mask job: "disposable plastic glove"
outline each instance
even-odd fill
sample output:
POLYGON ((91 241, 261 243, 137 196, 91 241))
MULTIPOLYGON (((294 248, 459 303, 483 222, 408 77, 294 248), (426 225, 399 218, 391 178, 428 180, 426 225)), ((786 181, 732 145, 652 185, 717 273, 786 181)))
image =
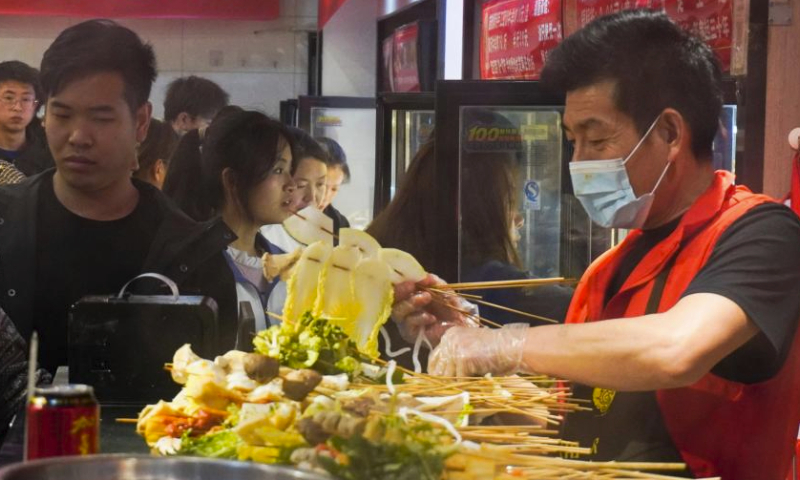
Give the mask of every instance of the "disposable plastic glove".
POLYGON ((435 296, 424 288, 447 284, 436 275, 430 274, 426 278, 417 283, 407 282, 395 286, 395 301, 392 312, 392 318, 397 325, 403 339, 412 345, 416 340, 420 330, 424 330, 426 337, 433 346, 437 345, 444 332, 453 326, 475 327, 479 324, 469 315, 477 315, 477 306, 455 295, 444 294, 435 296))
POLYGON ((428 372, 434 375, 463 377, 484 375, 488 373, 495 375, 509 375, 524 371, 523 357, 528 324, 509 324, 500 329, 478 328, 450 328, 443 336, 439 345, 433 352, 429 359, 428 372))

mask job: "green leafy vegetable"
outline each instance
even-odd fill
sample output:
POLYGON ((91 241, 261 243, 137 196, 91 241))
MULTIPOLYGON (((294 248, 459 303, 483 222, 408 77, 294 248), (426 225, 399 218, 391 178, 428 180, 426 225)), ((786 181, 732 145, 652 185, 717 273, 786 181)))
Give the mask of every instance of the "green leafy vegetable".
POLYGON ((181 447, 179 453, 182 455, 191 455, 212 458, 216 458, 233 459, 237 458, 237 449, 243 442, 241 438, 234 432, 230 430, 224 430, 194 438, 190 436, 191 430, 184 433, 181 439, 181 447))
POLYGON ((455 451, 455 445, 444 445, 441 430, 425 422, 407 423, 399 417, 387 417, 377 420, 380 425, 372 425, 364 435, 355 435, 349 438, 335 436, 328 439, 328 446, 340 454, 331 457, 320 455, 317 459, 320 465, 331 474, 344 480, 366 480, 370 479, 397 480, 440 480, 444 467, 445 459, 455 451))
POLYGON ((281 365, 296 369, 311 368, 325 375, 331 374, 346 373, 352 377, 358 374, 360 355, 355 344, 344 332, 341 328, 333 325, 323 318, 315 318, 307 311, 298 322, 290 323, 286 322, 258 333, 253 342, 257 352, 279 360, 281 365))

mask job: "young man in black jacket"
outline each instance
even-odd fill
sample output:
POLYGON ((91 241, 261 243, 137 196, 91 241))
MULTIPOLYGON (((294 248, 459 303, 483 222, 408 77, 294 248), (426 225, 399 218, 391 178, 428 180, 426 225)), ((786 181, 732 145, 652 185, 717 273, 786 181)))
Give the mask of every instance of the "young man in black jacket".
POLYGON ((0 188, 0 307, 7 312, 24 339, 35 329, 40 333, 40 364, 51 371, 67 362, 67 321, 69 306, 86 294, 112 294, 130 279, 144 272, 157 272, 174 279, 183 294, 205 295, 215 299, 219 307, 219 349, 223 351, 234 347, 237 318, 235 283, 221 252, 235 236, 218 220, 201 225, 189 219, 154 187, 130 178, 137 165, 136 145, 145 138, 152 109, 148 99, 156 74, 154 52, 132 31, 108 20, 92 20, 73 26, 61 33, 43 56, 40 79, 47 104, 45 122, 49 147, 57 167, 18 184, 0 188))
POLYGON ((19 61, 13 60, 0 63, 0 159, 10 165, 2 164, 4 168, 0 184, 15 183, 25 176, 34 175, 52 167, 53 159, 48 149, 43 129, 36 115, 41 96, 37 69, 19 61), (19 172, 15 175, 7 174, 6 169, 19 172))

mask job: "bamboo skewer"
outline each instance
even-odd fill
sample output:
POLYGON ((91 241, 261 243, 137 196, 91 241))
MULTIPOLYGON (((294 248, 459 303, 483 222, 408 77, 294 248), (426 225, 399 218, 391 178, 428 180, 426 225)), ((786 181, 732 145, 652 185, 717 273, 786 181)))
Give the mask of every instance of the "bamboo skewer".
POLYGON ((447 290, 443 290, 436 287, 427 287, 426 290, 440 294, 448 296, 454 296, 461 297, 467 299, 474 299, 479 300, 483 298, 483 296, 447 290))
POLYGON ((542 321, 556 324, 561 323, 557 320, 525 312, 508 307, 507 307, 482 300, 475 299, 474 302, 478 304, 495 308, 523 316, 542 321))
POLYGON ((502 328, 502 326, 496 322, 474 314, 466 310, 462 309, 450 304, 444 299, 440 297, 435 296, 431 298, 433 302, 455 311, 475 320, 483 324, 497 328, 502 328))
POLYGON ((445 284, 439 285, 435 288, 443 290, 476 290, 506 288, 521 288, 574 283, 574 280, 561 277, 553 277, 555 278, 533 279, 510 280, 477 282, 468 282, 445 284))
MULTIPOLYGON (((519 315, 542 321, 556 324, 561 322, 557 320, 522 311, 508 307, 483 300, 480 296, 445 290, 438 288, 429 287, 425 289, 433 294, 437 294, 443 296, 456 296, 468 299, 474 303, 502 310, 519 315)), ((495 326, 500 326, 495 322, 491 322, 490 325, 495 326)), ((464 313, 463 309, 458 311, 464 313)))

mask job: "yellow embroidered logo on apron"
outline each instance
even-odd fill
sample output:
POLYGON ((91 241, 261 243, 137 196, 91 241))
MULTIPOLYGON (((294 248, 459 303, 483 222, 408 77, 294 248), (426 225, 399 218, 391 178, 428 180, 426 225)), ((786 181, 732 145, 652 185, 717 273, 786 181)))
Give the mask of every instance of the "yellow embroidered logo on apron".
POLYGON ((613 402, 616 393, 614 390, 595 387, 593 391, 593 402, 595 407, 601 415, 605 415, 613 402))

